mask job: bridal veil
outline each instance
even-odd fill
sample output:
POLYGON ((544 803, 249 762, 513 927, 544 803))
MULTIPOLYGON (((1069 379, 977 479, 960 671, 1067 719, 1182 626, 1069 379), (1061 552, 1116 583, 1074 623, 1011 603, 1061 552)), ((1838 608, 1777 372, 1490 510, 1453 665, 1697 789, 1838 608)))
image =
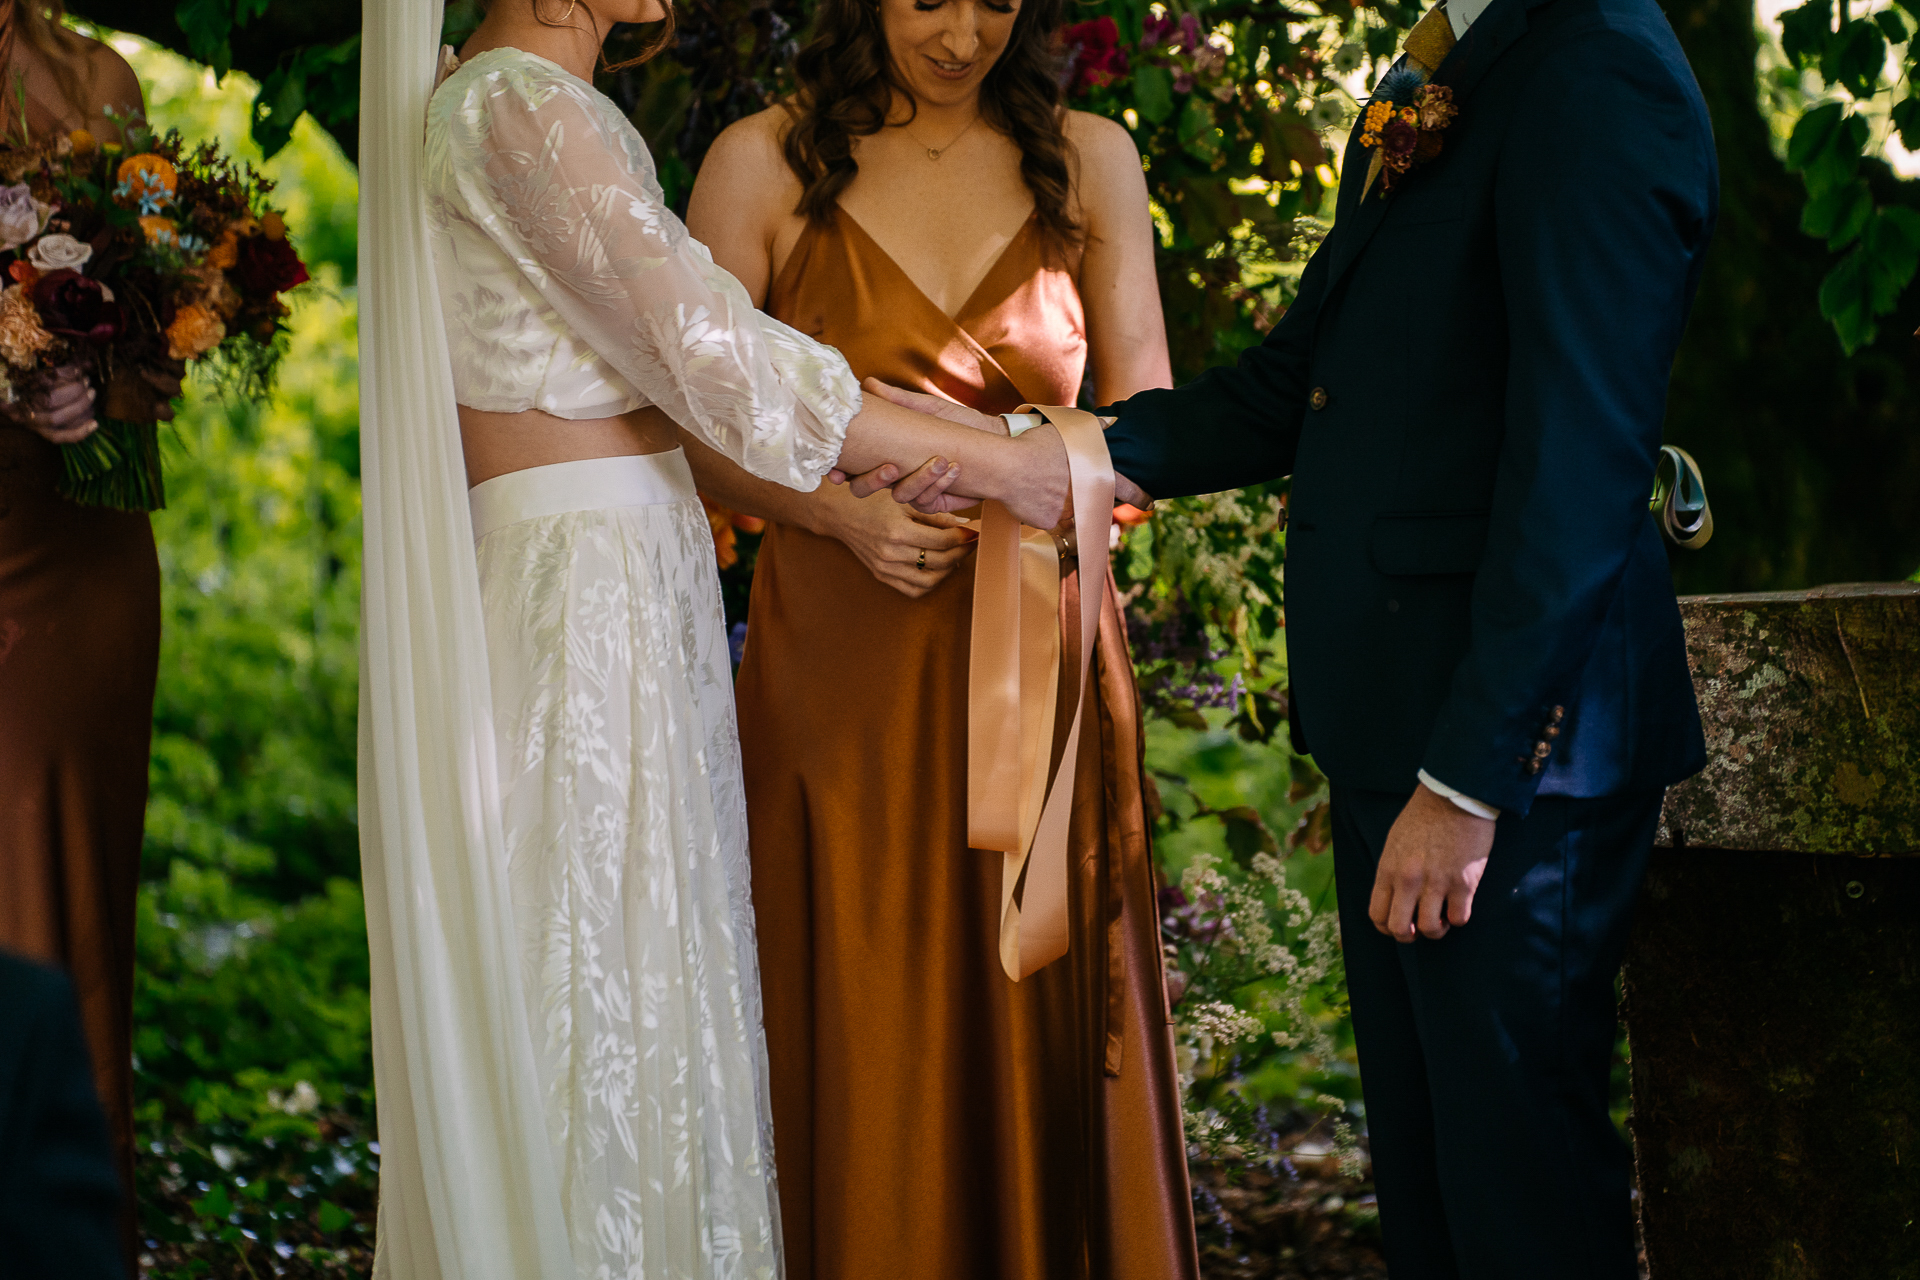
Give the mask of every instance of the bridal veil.
POLYGON ((359 296, 364 565, 360 707, 360 827, 372 970, 373 1037, 382 1164, 378 1280, 519 1280, 575 1273, 532 1055, 506 868, 479 583, 448 351, 428 236, 423 178, 424 128, 443 14, 442 0, 364 0, 360 147, 359 296))

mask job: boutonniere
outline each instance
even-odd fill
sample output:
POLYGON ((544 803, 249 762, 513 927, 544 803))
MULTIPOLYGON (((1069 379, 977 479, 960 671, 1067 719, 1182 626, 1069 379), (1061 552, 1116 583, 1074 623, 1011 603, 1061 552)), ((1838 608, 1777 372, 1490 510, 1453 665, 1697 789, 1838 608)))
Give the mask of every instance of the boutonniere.
POLYGON ((1383 78, 1364 112, 1360 143, 1373 154, 1363 200, 1378 178, 1383 194, 1390 193, 1399 178, 1436 158, 1443 149, 1445 133, 1459 115, 1451 87, 1430 84, 1425 75, 1409 68, 1399 68, 1383 78))

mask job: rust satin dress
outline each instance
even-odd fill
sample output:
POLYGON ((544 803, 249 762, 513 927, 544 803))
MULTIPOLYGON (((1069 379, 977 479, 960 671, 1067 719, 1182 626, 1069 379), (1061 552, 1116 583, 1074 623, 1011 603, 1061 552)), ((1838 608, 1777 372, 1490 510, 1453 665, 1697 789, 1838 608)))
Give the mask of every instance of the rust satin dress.
MULTIPOLYGON (((160 571, 148 515, 77 506, 57 496, 58 457, 55 447, 23 429, 0 426, 0 948, 64 967, 73 980, 121 1173, 130 1193, 133 1155, 131 1032, 135 914, 160 632, 160 571)), ((133 1245, 133 1217, 123 1216, 125 1244, 133 1245)))
MULTIPOLYGON (((1140 717, 1131 665, 1111 589, 1105 605, 1072 816, 1070 955, 1017 985, 1001 972, 997 951, 1001 856, 966 847, 966 709, 973 560, 917 602, 881 585, 840 542, 773 524, 759 550, 738 692, 786 1259, 790 1280, 1188 1280, 1198 1271, 1140 775, 1140 717)), ((954 320, 938 309, 849 215, 806 229, 772 288, 767 312, 844 352, 856 374, 944 394, 988 412, 1077 401, 1086 354, 1082 305, 1071 275, 1049 264, 1034 222, 1015 238, 954 320)), ((1077 618, 1077 580, 1067 579, 1064 606, 1077 618)))

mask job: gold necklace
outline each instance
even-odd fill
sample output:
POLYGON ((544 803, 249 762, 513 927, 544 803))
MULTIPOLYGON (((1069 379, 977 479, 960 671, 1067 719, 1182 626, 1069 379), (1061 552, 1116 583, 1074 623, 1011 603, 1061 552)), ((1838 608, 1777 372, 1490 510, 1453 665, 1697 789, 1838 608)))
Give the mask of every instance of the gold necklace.
POLYGON ((950 142, 939 148, 925 147, 929 160, 937 162, 942 155, 962 140, 978 121, 980 117, 978 113, 966 125, 950 142))

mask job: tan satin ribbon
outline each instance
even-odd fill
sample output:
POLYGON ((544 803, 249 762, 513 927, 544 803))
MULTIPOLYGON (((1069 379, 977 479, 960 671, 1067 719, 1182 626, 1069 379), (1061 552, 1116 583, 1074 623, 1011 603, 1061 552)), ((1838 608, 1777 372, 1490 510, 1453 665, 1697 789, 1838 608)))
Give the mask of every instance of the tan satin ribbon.
POLYGON ((1066 954, 1068 947, 1068 840, 1075 774, 1100 611, 1110 567, 1108 546, 1115 478, 1099 420, 1090 413, 1072 408, 1023 406, 1018 412, 1041 414, 1058 429, 1068 455, 1080 559, 1080 666, 1073 717, 1058 770, 1048 785, 1060 670, 1059 565, 1052 538, 1043 531, 1024 529, 1002 503, 988 501, 981 517, 971 638, 968 739, 968 826, 970 847, 1004 854, 999 948, 1004 971, 1016 982, 1066 954))

